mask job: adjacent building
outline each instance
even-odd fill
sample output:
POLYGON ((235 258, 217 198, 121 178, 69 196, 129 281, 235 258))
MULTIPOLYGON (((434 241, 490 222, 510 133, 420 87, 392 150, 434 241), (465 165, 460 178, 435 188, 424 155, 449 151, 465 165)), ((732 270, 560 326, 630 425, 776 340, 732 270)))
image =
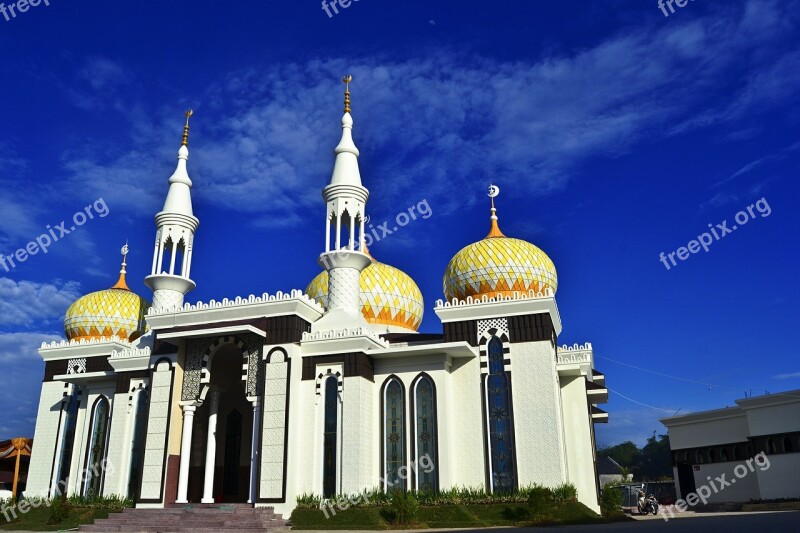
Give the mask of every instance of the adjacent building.
POLYGON ((736 406, 661 419, 668 430, 674 468, 674 476, 679 497, 683 498, 706 485, 711 493, 707 500, 712 503, 739 502, 788 498, 800 500, 800 390, 735 400, 736 406), (720 476, 725 476, 724 483, 718 480, 720 476))

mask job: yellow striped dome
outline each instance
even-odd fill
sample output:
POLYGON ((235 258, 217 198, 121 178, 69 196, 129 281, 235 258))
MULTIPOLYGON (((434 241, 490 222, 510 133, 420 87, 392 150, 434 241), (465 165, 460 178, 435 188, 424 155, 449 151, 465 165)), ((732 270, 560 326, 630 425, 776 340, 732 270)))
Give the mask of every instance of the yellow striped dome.
POLYGON ((461 300, 470 296, 474 298, 486 295, 492 297, 499 295, 510 296, 514 293, 543 292, 549 288, 555 294, 558 283, 556 268, 551 259, 538 247, 526 241, 507 237, 500 231, 496 220, 492 220, 492 229, 487 237, 460 250, 450 261, 443 277, 443 289, 445 297, 449 302, 455 299, 461 300))
POLYGON ((116 336, 124 340, 131 341, 135 340, 147 331, 144 316, 151 304, 146 300, 133 292, 126 285, 124 271, 116 285, 109 289, 91 293, 76 300, 67 310, 64 323, 65 334, 69 340, 93 339, 108 338, 116 336))
MULTIPOLYGON (((421 323, 424 310, 424 302, 421 292, 413 279, 401 270, 374 260, 362 273, 360 279, 360 304, 362 314, 368 323, 402 328, 408 330, 417 331, 421 323)), ((324 270, 312 280, 305 291, 308 296, 315 299, 322 305, 327 307, 328 286, 328 273, 324 270)))

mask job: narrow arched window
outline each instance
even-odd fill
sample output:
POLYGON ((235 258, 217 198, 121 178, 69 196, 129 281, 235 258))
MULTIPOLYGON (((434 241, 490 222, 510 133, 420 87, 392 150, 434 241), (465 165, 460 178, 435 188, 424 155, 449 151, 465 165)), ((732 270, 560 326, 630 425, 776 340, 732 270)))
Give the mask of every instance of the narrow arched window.
POLYGON ((383 410, 384 444, 384 490, 404 489, 407 472, 405 465, 405 427, 404 396, 403 387, 397 378, 390 378, 384 388, 383 410))
POLYGON ((61 440, 61 449, 58 464, 58 470, 55 477, 52 497, 56 497, 67 492, 68 481, 70 474, 74 446, 77 418, 79 406, 79 397, 77 392, 73 392, 72 394, 66 397, 63 409, 65 418, 62 431, 61 440))
POLYGON ((132 499, 136 497, 137 491, 141 480, 146 436, 146 430, 148 399, 148 393, 144 388, 137 392, 134 407, 134 418, 131 448, 130 473, 128 487, 128 497, 132 499))
POLYGON ((108 400, 101 396, 96 402, 93 410, 92 421, 89 438, 89 446, 85 477, 86 481, 84 495, 89 497, 101 495, 102 485, 106 464, 106 448, 110 408, 108 400))
POLYGON ((421 491, 434 492, 438 490, 438 473, 437 423, 435 385, 430 377, 423 375, 416 381, 414 388, 414 430, 415 456, 416 490, 421 491))
POLYGON ((783 445, 783 452, 786 453, 792 453, 793 451, 793 446, 791 440, 789 436, 785 436, 782 443, 783 445))
POLYGON ((324 426, 323 443, 323 497, 330 498, 337 494, 337 473, 338 415, 338 379, 334 376, 330 376, 325 381, 324 426))
POLYGON ((516 482, 514 468, 514 458, 513 419, 511 409, 511 399, 508 378, 504 366, 504 353, 502 341, 494 335, 488 344, 488 365, 489 373, 486 379, 486 405, 489 430, 490 459, 492 492, 512 492, 516 487, 516 482))

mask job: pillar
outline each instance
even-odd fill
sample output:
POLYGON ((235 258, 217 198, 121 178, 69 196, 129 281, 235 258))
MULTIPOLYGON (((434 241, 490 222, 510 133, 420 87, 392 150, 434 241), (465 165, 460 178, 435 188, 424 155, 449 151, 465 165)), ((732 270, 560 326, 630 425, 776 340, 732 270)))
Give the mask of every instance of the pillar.
POLYGON ((257 499, 257 492, 259 456, 260 437, 259 432, 260 428, 261 408, 261 402, 259 398, 252 402, 253 415, 251 449, 250 472, 250 482, 248 503, 255 504, 257 499))
POLYGON ((194 414, 196 410, 196 405, 187 405, 183 407, 183 424, 181 446, 178 489, 176 503, 183 504, 188 503, 187 494, 188 496, 188 484, 192 435, 194 414))
POLYGON ((216 434, 219 405, 219 391, 212 389, 209 393, 210 397, 208 427, 208 435, 206 451, 204 490, 201 503, 214 503, 214 498, 213 494, 216 453, 216 434))

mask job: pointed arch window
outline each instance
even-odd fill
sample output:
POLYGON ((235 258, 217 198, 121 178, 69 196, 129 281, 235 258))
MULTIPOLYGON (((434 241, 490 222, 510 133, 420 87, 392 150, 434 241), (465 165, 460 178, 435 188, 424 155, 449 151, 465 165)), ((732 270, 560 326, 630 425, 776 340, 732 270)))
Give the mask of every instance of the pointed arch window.
POLYGON ((383 444, 384 456, 384 489, 404 489, 407 472, 405 464, 406 459, 405 446, 405 417, 404 390, 400 380, 392 376, 386 383, 384 387, 383 410, 383 416, 384 440, 383 444))
POLYGON ((498 493, 511 492, 516 488, 516 481, 514 465, 515 448, 513 436, 513 420, 509 382, 504 365, 504 353, 502 341, 496 336, 492 336, 488 344, 488 368, 489 372, 486 378, 486 406, 489 437, 491 480, 491 490, 498 493))
POLYGON ((108 399, 102 396, 94 404, 89 440, 89 446, 86 467, 84 495, 89 497, 101 495, 103 481, 106 463, 106 448, 109 424, 110 406, 108 399))
POLYGON ((67 492, 68 481, 70 474, 74 445, 77 418, 79 406, 79 396, 76 389, 66 398, 64 406, 65 419, 62 431, 61 442, 61 448, 58 465, 58 470, 56 474, 54 490, 54 495, 67 492))
POLYGON ((134 424, 133 428, 130 469, 128 488, 128 498, 135 498, 142 476, 143 461, 145 444, 148 401, 148 392, 144 389, 140 389, 136 395, 134 411, 134 424))
POLYGON ((330 498, 336 495, 337 491, 337 463, 338 425, 338 379, 334 376, 330 376, 325 381, 324 425, 323 442, 323 497, 330 498))
POLYGON ((438 453, 436 399, 435 384, 429 376, 423 374, 417 380, 413 388, 414 410, 414 459, 416 467, 415 485, 416 491, 434 492, 438 491, 438 453))

